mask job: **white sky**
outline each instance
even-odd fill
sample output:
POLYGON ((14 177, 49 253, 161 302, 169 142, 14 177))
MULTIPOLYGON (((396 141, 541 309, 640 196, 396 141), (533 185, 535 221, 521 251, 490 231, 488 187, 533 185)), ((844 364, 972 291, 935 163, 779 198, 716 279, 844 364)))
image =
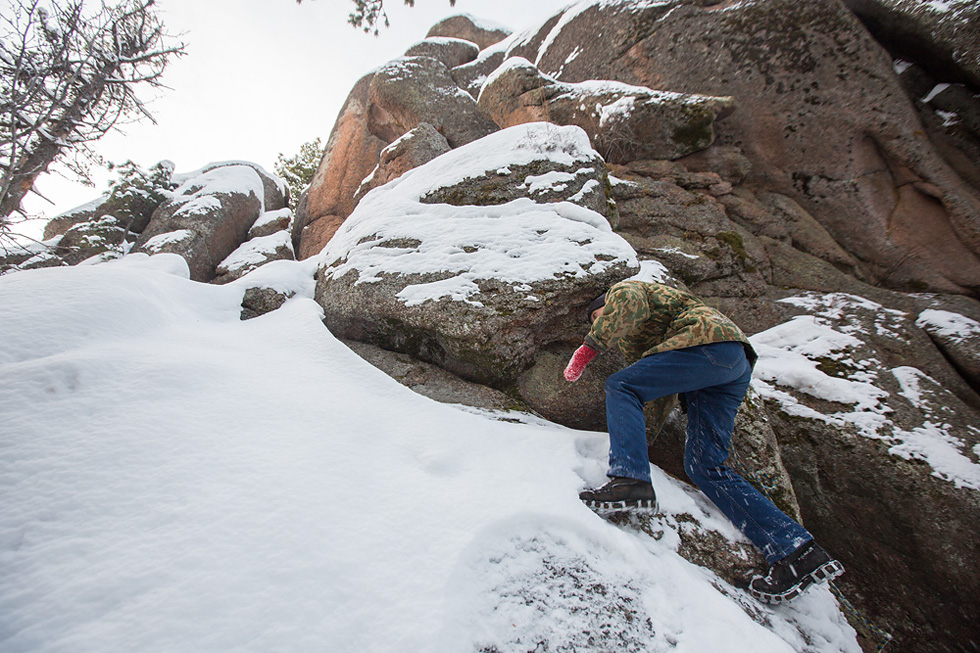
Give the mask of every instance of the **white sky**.
MULTIPOLYGON (((125 126, 125 134, 111 133, 96 145, 97 152, 110 161, 121 163, 130 158, 145 168, 165 158, 174 162, 178 172, 195 170, 213 161, 240 159, 256 162, 271 171, 278 154, 294 155, 302 144, 319 136, 325 144, 339 111, 354 83, 370 70, 398 56, 426 35, 431 26, 446 16, 464 13, 520 31, 540 23, 574 0, 458 0, 455 8, 446 0, 418 0, 415 8, 404 7, 402 0, 387 0, 386 7, 392 25, 375 37, 355 29, 346 22, 353 4, 347 0, 305 0, 301 6, 293 0, 156 0, 168 30, 186 43, 187 56, 172 62, 163 82, 173 90, 163 92, 150 105, 158 125, 147 122, 125 126)), ((68 182, 51 173, 41 178, 37 187, 55 206, 31 196, 25 207, 48 218, 97 197, 105 189, 109 174, 99 174, 96 189, 68 182)), ((21 230, 33 234, 40 225, 27 223, 21 230)))

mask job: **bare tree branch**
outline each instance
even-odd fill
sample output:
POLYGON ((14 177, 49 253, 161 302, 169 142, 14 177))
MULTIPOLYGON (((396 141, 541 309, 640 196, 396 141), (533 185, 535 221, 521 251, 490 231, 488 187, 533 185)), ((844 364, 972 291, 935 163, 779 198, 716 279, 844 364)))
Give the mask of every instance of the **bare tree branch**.
MULTIPOLYGON (((389 28, 390 24, 387 14, 384 9, 384 0, 350 0, 354 5, 354 10, 349 14, 348 23, 354 27, 362 30, 366 33, 372 33, 377 36, 379 32, 379 23, 389 28)), ((404 5, 415 7, 415 0, 404 0, 404 5)), ((450 6, 455 6, 457 0, 449 0, 450 6)), ((298 5, 304 0, 296 0, 298 5)))
MULTIPOLYGON (((125 121, 153 117, 137 93, 146 88, 166 88, 159 82, 171 58, 184 55, 184 43, 171 44, 150 0, 10 0, 11 12, 0 19, 0 234, 7 226, 13 214, 23 214, 22 201, 33 189, 35 181, 55 160, 63 160, 71 153, 84 160, 93 156, 89 145, 125 121)), ((78 159, 66 163, 74 172, 85 175, 85 163, 78 159)))

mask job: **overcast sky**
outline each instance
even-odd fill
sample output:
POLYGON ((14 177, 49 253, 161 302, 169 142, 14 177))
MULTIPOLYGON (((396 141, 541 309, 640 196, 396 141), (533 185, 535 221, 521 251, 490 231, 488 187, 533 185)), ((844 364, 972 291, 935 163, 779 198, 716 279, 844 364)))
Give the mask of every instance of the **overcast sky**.
MULTIPOLYGON (((167 29, 186 43, 187 55, 171 64, 163 81, 173 90, 161 92, 150 107, 159 124, 143 123, 125 126, 125 134, 112 133, 96 144, 96 150, 109 161, 121 163, 130 158, 145 168, 165 158, 174 162, 178 172, 193 171, 213 161, 241 159, 257 163, 272 171, 278 153, 294 155, 302 144, 318 137, 325 143, 339 111, 354 83, 370 70, 398 56, 424 36, 432 25, 447 16, 463 13, 519 31, 537 25, 575 0, 458 0, 455 8, 446 0, 418 0, 414 8, 405 7, 401 0, 387 0, 386 7, 392 25, 377 37, 356 30, 346 22, 353 4, 347 0, 305 0, 301 6, 293 0, 156 0, 167 29)), ((33 197, 27 205, 33 212, 42 212, 48 218, 97 197, 105 188, 109 174, 101 174, 94 189, 47 175, 39 180, 38 189, 56 203, 54 207, 33 197)))

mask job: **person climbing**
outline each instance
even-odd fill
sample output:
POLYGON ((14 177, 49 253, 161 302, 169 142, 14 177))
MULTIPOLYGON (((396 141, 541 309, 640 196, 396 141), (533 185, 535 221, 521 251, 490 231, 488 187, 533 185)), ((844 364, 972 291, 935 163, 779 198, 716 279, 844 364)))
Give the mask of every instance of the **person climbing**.
POLYGON ((610 441, 608 483, 580 493, 580 497, 592 510, 658 510, 647 450, 644 404, 655 400, 662 406, 677 394, 687 406, 688 422, 683 467, 692 481, 760 550, 770 566, 766 575, 754 577, 749 584, 749 593, 766 602, 779 603, 796 597, 811 585, 828 581, 844 572, 842 564, 817 545, 812 535, 727 465, 736 414, 750 382, 757 355, 737 324, 690 293, 661 284, 629 280, 617 283, 590 304, 587 310, 592 326, 584 342, 574 353, 564 371, 566 381, 577 382, 586 367, 601 352, 617 346, 631 365, 609 376, 605 384, 607 425, 610 441))

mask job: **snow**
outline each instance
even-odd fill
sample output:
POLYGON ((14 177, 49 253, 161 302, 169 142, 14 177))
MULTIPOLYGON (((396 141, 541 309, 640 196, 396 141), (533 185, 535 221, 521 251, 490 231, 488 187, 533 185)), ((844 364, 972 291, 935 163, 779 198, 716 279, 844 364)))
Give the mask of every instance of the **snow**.
MULTIPOLYGON (((479 292, 478 280, 495 279, 519 289, 527 284, 568 274, 576 277, 599 273, 617 264, 635 265, 635 254, 626 241, 614 233, 603 215, 569 202, 539 204, 525 197, 495 206, 458 206, 422 203, 420 199, 441 187, 450 187, 467 179, 544 159, 578 170, 591 166, 597 156, 583 130, 573 126, 561 127, 544 123, 530 123, 505 129, 445 154, 368 193, 321 253, 326 278, 339 278, 352 271, 358 274, 357 284, 379 281, 385 276, 441 273, 449 278, 407 286, 397 297, 409 306, 446 297, 479 305, 472 297, 479 292), (413 245, 377 246, 388 241, 413 245)), ((541 179, 527 178, 525 184, 553 184, 567 177, 541 174, 541 179)))
POLYGON ((632 11, 636 12, 650 7, 668 4, 667 0, 644 0, 640 1, 634 0, 582 0, 570 6, 562 13, 560 18, 545 37, 538 50, 535 65, 538 65, 549 49, 558 38, 563 30, 577 17, 592 6, 599 5, 600 7, 623 6, 632 11))
POLYGON ((701 258, 699 255, 690 254, 675 246, 670 247, 654 248, 654 251, 660 252, 666 254, 678 255, 684 258, 694 260, 701 258))
POLYGON ((921 103, 927 104, 933 100, 936 96, 940 94, 952 85, 948 83, 940 83, 933 87, 928 94, 921 99, 921 103))
POLYGON ((285 248, 292 252, 294 251, 290 233, 284 230, 267 236, 254 238, 245 242, 236 249, 217 266, 219 273, 223 270, 235 271, 258 267, 269 260, 279 248, 285 248))
POLYGON ((935 110, 935 113, 943 120, 942 127, 950 127, 959 123, 960 121, 959 115, 955 112, 939 110, 935 110))
MULTIPOLYGON (((531 71, 536 77, 539 73, 535 66, 526 59, 522 57, 509 57, 498 66, 494 71, 487 75, 480 87, 480 91, 477 98, 477 103, 479 104, 484 89, 488 87, 498 78, 507 72, 512 69, 523 68, 531 71)), ((545 79, 551 80, 546 75, 545 79)))
POLYGON ((771 328, 752 337, 751 342, 759 356, 754 378, 768 382, 777 381, 814 397, 828 401, 854 405, 857 413, 869 412, 881 413, 884 409, 879 404, 888 394, 870 383, 831 376, 818 369, 820 358, 842 359, 840 352, 862 344, 858 338, 840 332, 822 323, 814 316, 798 316, 789 321, 771 328))
POLYGON ((288 208, 284 208, 277 210, 263 212, 250 229, 255 230, 284 218, 291 221, 292 215, 292 211, 288 208))
POLYGON ((609 120, 613 119, 628 118, 634 110, 634 106, 636 101, 635 97, 626 96, 618 99, 610 104, 606 105, 597 104, 596 109, 599 116, 599 123, 600 127, 605 127, 609 120))
MULTIPOLYGON (((750 341, 759 355, 752 384, 759 394, 776 403, 788 414, 854 430, 858 435, 887 442, 891 454, 910 460, 923 461, 931 467, 933 475, 960 488, 980 490, 980 465, 971 458, 966 442, 955 434, 955 427, 947 421, 949 408, 939 399, 944 389, 934 380, 917 368, 902 366, 888 369, 878 360, 867 357, 864 339, 867 335, 851 316, 861 311, 874 315, 874 330, 898 341, 900 337, 889 321, 904 317, 906 313, 885 308, 871 300, 843 293, 820 295, 814 293, 780 300, 815 313, 794 318, 751 337, 750 341), (885 388, 890 379, 878 377, 875 367, 887 371, 898 385, 898 395, 922 416, 920 425, 903 429, 891 419, 893 398, 885 388), (840 409, 822 412, 808 405, 789 392, 787 388, 820 400, 840 405, 840 409), (840 376, 827 374, 820 367, 827 362, 839 368, 840 376)), ((960 340, 980 335, 980 324, 964 316, 946 311, 928 310, 922 312, 917 321, 919 327, 937 329, 943 335, 960 340)))
POLYGON ((184 175, 174 175, 173 180, 180 184, 173 192, 174 201, 203 202, 209 200, 218 201, 214 198, 207 198, 217 194, 251 194, 264 202, 264 187, 261 178, 252 166, 244 164, 224 165, 184 175))
POLYGON ((37 255, 42 254, 46 255, 57 246, 63 237, 63 235, 59 235, 44 241, 36 241, 30 240, 22 241, 10 239, 0 239, 0 256, 6 256, 18 254, 32 254, 37 255))
MULTIPOLYGON (((620 95, 607 104, 597 103, 594 110, 600 119, 600 126, 604 126, 610 119, 629 116, 635 109, 636 102, 640 101, 645 104, 666 104, 695 106, 704 102, 709 98, 705 96, 668 91, 655 90, 648 87, 633 85, 613 80, 590 80, 574 83, 557 82, 553 77, 543 74, 525 58, 514 56, 506 59, 491 73, 487 76, 480 89, 479 99, 484 89, 489 87, 496 79, 512 69, 521 68, 532 71, 534 76, 542 76, 547 82, 560 84, 567 94, 586 97, 620 95)), ((583 103, 581 108, 584 112, 588 107, 583 103)))
POLYGON ((919 405, 923 403, 925 399, 921 387, 921 381, 929 377, 916 368, 907 366, 899 366, 891 370, 896 379, 900 385, 900 389, 899 394, 904 397, 911 403, 915 405, 919 405))
POLYGON ((788 606, 770 609, 679 556, 675 515, 688 514, 732 540, 741 536, 700 494, 653 468, 664 514, 660 539, 601 521, 576 499, 580 488, 603 481, 606 435, 569 430, 538 420, 510 423, 417 396, 356 356, 322 326, 320 307, 312 301, 314 261, 279 261, 224 287, 194 283, 180 256, 134 254, 100 265, 19 272, 0 278, 0 374, 0 495, 0 647, 5 653, 44 652, 283 651, 433 652, 525 650, 546 638, 553 650, 582 650, 583 628, 635 636, 636 642, 618 649, 686 653, 737 648, 761 653, 859 653, 859 647, 828 589, 818 587, 788 606), (254 274, 297 292, 281 309, 249 321, 239 321, 240 301, 254 274))
POLYGON ((560 18, 544 39, 538 50, 537 56, 534 65, 538 66, 550 47, 551 47, 560 34, 562 30, 578 16, 590 7, 596 4, 596 0, 584 0, 569 7, 562 13, 560 18))
POLYGON ((152 253, 156 253, 166 246, 173 244, 177 244, 195 237, 195 234, 189 230, 183 229, 157 235, 149 239, 143 246, 146 251, 152 253))
POLYGON ((567 184, 575 180, 576 174, 560 171, 552 171, 541 175, 535 175, 526 177, 524 183, 520 187, 528 189, 529 193, 534 194, 552 191, 560 191, 567 187, 567 184))
MULTIPOLYGON (((263 167, 250 161, 240 160, 215 161, 198 170, 172 175, 172 181, 177 184, 183 184, 190 181, 194 181, 203 176, 207 175, 214 185, 207 193, 222 192, 230 192, 234 190, 249 189, 256 190, 254 183, 255 179, 259 180, 258 192, 255 193, 260 199, 264 199, 264 191, 261 181, 263 177, 275 183, 279 192, 284 196, 288 191, 288 187, 283 179, 266 171, 263 167), (249 168, 256 176, 251 176, 243 168, 249 168), (214 176, 210 176, 211 172, 222 171, 214 176)), ((167 165, 173 170, 173 163, 169 161, 162 161, 159 165, 167 165)))
POLYGON ((598 191, 601 185, 599 181, 595 179, 590 179, 585 182, 580 190, 574 195, 568 198, 568 201, 575 203, 584 202, 589 194, 598 191))
POLYGON ((509 33, 512 31, 509 27, 495 21, 479 17, 474 16, 468 13, 462 13, 457 15, 467 18, 476 28, 491 32, 496 31, 501 31, 509 33))
POLYGON ((175 212, 175 216, 206 216, 210 213, 221 209, 223 205, 221 199, 213 195, 204 193, 196 193, 194 197, 185 203, 175 212))
POLYGON ((946 13, 951 11, 955 8, 957 3, 947 0, 928 0, 927 2, 923 2, 922 6, 927 9, 939 13, 946 13))
POLYGON ((910 431, 903 431, 900 443, 890 447, 889 452, 909 460, 919 460, 925 462, 934 470, 933 475, 953 483, 955 487, 980 490, 980 466, 975 463, 962 453, 965 442, 949 433, 948 425, 933 423, 928 421, 910 431))
POLYGON ((103 194, 97 198, 86 203, 64 212, 57 215, 56 218, 65 218, 88 212, 93 212, 100 206, 106 202, 109 198, 109 194, 103 194))
POLYGON ((652 260, 644 260, 640 261, 640 272, 630 279, 646 282, 665 284, 669 283, 671 279, 671 275, 667 267, 658 261, 652 260))
POLYGON ((938 335, 948 338, 955 342, 961 343, 973 338, 980 338, 980 323, 960 314, 948 311, 932 309, 928 309, 921 312, 918 317, 916 323, 918 327, 934 332, 938 335))
POLYGON ((636 96, 645 102, 664 103, 675 103, 696 104, 702 101, 707 96, 702 96, 669 91, 655 90, 648 87, 633 85, 613 80, 587 80, 582 82, 567 84, 569 87, 580 90, 585 94, 595 95, 606 94, 619 94, 636 96))
POLYGON ((895 59, 893 62, 893 68, 896 74, 900 75, 906 72, 910 68, 915 64, 908 61, 901 59, 895 59))

